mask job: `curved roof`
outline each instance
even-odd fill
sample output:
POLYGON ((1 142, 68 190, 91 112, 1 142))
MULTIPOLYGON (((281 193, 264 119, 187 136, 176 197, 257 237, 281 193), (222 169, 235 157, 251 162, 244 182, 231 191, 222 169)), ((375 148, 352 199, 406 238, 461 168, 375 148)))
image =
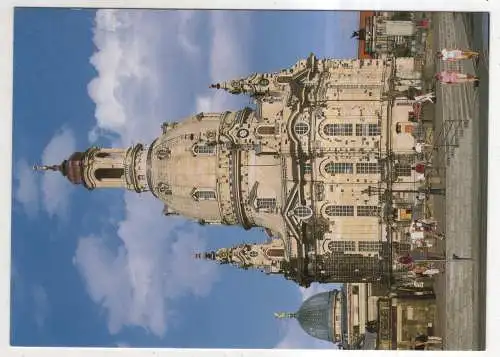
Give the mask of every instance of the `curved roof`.
POLYGON ((332 290, 334 291, 320 293, 313 296, 304 301, 302 305, 296 314, 296 318, 304 331, 311 336, 319 339, 334 342, 333 329, 333 306, 337 290, 332 290))
POLYGON ((81 184, 83 181, 82 165, 82 161, 86 153, 80 152, 74 152, 68 159, 63 161, 61 165, 61 173, 66 176, 68 180, 74 184, 81 184))

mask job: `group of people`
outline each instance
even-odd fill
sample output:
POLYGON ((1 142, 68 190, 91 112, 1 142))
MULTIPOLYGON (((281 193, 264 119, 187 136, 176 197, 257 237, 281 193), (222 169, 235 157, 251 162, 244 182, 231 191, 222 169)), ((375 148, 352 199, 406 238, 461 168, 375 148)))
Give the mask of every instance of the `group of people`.
MULTIPOLYGON (((442 71, 434 76, 438 80, 443 84, 454 84, 467 83, 472 82, 476 87, 479 83, 479 78, 476 76, 471 74, 461 73, 457 71, 451 71, 442 71)), ((452 49, 454 50, 444 49, 437 53, 437 57, 444 61, 457 61, 471 59, 478 59, 481 53, 469 50, 452 49)))

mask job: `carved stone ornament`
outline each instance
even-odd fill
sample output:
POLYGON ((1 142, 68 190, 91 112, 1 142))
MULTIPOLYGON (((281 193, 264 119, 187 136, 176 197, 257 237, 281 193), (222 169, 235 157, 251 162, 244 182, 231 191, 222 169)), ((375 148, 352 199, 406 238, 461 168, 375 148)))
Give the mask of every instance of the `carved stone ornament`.
POLYGON ((161 182, 157 185, 156 189, 159 193, 168 195, 172 194, 172 192, 170 187, 168 184, 161 182))
POLYGON ((156 157, 160 160, 166 159, 169 158, 171 152, 169 148, 163 147, 161 148, 159 148, 156 152, 156 157))

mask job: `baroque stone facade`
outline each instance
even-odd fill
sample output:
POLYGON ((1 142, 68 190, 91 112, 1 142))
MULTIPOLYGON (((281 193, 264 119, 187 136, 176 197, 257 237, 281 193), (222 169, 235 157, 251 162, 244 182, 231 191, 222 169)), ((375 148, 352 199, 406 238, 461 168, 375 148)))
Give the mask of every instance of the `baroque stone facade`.
MULTIPOLYGON (((413 140, 408 132, 398 133, 391 118, 393 106, 387 95, 390 91, 390 80, 400 71, 407 77, 413 73, 412 59, 384 60, 351 60, 319 59, 312 54, 291 67, 278 72, 260 74, 212 85, 214 89, 251 96, 256 107, 218 113, 200 113, 176 122, 163 123, 161 135, 147 147, 140 144, 124 149, 105 149, 93 147, 84 152, 74 154, 60 165, 42 168, 60 171, 72 182, 89 188, 124 188, 138 192, 148 191, 165 203, 164 215, 180 215, 203 224, 242 225, 245 229, 264 227, 270 238, 264 244, 242 245, 205 254, 207 258, 244 267, 258 267, 269 273, 279 273, 303 286, 315 282, 366 282, 383 280, 387 273, 389 264, 383 257, 387 247, 380 195, 371 195, 368 186, 379 187, 384 179, 384 160, 389 142, 396 142, 399 151, 411 150, 413 140)), ((411 106, 397 106, 406 122, 411 106)), ((402 175, 412 180, 412 171, 402 175)))

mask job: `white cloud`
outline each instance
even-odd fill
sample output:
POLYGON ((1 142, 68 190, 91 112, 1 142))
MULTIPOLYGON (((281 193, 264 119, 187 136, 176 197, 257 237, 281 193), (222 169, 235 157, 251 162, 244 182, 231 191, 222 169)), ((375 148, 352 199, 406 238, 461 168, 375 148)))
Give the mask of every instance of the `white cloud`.
POLYGON ((35 321, 38 327, 41 328, 44 326, 45 321, 49 314, 49 301, 47 293, 45 289, 41 285, 37 285, 33 287, 33 296, 34 308, 35 310, 34 315, 35 321))
MULTIPOLYGON (((248 33, 242 38, 241 29, 246 29, 250 28, 250 23, 248 14, 242 13, 228 15, 228 12, 215 12, 211 19, 212 37, 211 50, 209 54, 210 60, 210 78, 213 83, 249 76, 249 74, 245 65, 248 54, 248 46, 242 45, 251 41, 248 33), (240 32, 235 30, 240 28, 240 32)), ((220 90, 213 90, 208 94, 201 95, 197 99, 197 111, 221 111, 225 110, 233 104, 235 97, 228 94, 220 90)))
POLYGON ((161 205, 150 198, 144 198, 131 194, 126 194, 126 219, 119 224, 118 235, 122 242, 117 251, 110 250, 102 238, 91 236, 80 239, 74 261, 85 280, 91 299, 105 307, 108 317, 108 326, 111 333, 116 333, 124 326, 141 326, 160 336, 164 334, 167 327, 168 307, 171 300, 189 294, 205 296, 216 278, 216 266, 207 264, 192 258, 193 252, 204 248, 204 244, 198 231, 181 227, 185 225, 183 220, 177 219, 168 220, 161 217, 161 205))
POLYGON ((29 217, 34 217, 37 213, 39 209, 39 193, 37 176, 34 173, 31 167, 27 164, 26 160, 22 159, 17 162, 15 170, 15 180, 16 182, 14 190, 14 199, 21 204, 24 210, 29 217))
MULTIPOLYGON (((95 18, 94 40, 97 50, 90 60, 99 74, 88 86, 89 94, 96 104, 96 127, 88 134, 91 141, 114 134, 113 145, 128 145, 133 142, 148 142, 160 133, 160 122, 179 119, 179 113, 187 114, 192 113, 205 95, 204 108, 214 108, 212 92, 207 96, 209 82, 200 87, 197 82, 204 75, 203 68, 211 67, 211 74, 242 74, 246 72, 245 58, 239 55, 243 51, 234 42, 244 45, 247 32, 245 23, 227 22, 216 13, 209 19, 215 34, 207 33, 206 29, 198 30, 206 13, 191 11, 157 12, 153 11, 99 10, 95 18), (209 49, 210 57, 200 55, 207 39, 214 38, 209 49), (224 50, 225 46, 235 51, 228 57, 218 57, 215 52, 224 50), (214 65, 213 60, 222 61, 214 65), (226 66, 230 72, 223 71, 226 66)), ((186 223, 183 219, 161 217, 162 204, 147 194, 142 197, 134 193, 125 193, 125 217, 118 225, 116 233, 121 243, 117 250, 109 250, 105 239, 95 234, 80 239, 74 261, 85 281, 92 300, 101 305, 107 313, 109 332, 116 333, 125 326, 140 326, 159 336, 163 335, 175 316, 171 302, 189 294, 206 296, 217 277, 216 266, 196 261, 191 257, 194 251, 203 251, 205 245, 197 226, 186 223)))
MULTIPOLYGON (((69 205, 69 199, 72 187, 62 175, 49 172, 43 174, 41 180, 41 188, 43 201, 43 205, 49 216, 57 216, 61 218, 65 218, 67 214, 69 205)), ((42 164, 49 165, 59 164, 76 150, 76 144, 74 134, 70 129, 64 128, 60 132, 56 133, 44 150, 42 156, 42 164)))
MULTIPOLYGON (((285 328, 286 330, 285 335, 281 341, 277 344, 275 348, 280 349, 336 349, 336 345, 329 342, 313 338, 306 334, 295 319, 288 319, 278 322, 285 324, 285 328)), ((335 286, 328 284, 320 284, 314 283, 308 288, 304 288, 300 287, 299 289, 301 296, 303 302, 310 297, 319 293, 332 290, 335 286)), ((300 308, 297 305, 297 310, 300 308)))

